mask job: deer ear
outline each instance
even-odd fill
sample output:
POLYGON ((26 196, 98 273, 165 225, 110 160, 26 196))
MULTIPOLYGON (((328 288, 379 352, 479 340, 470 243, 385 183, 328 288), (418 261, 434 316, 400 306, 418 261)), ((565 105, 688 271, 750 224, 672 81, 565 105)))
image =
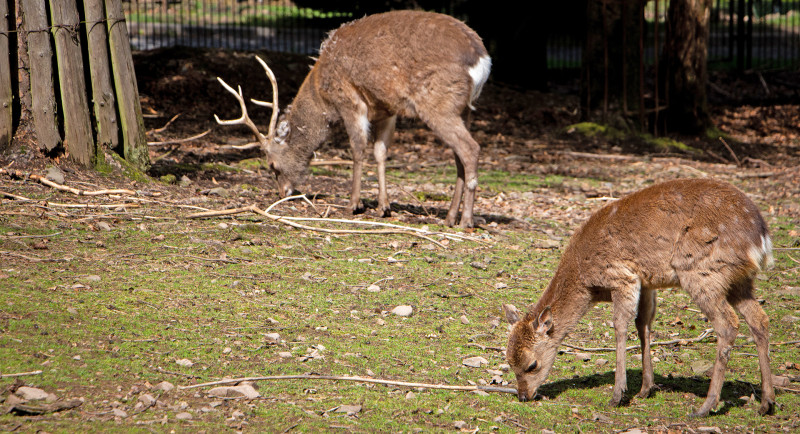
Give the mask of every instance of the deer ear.
POLYGON ((552 330, 553 322, 552 315, 550 306, 546 306, 540 314, 537 320, 536 333, 541 334, 547 334, 552 330))
POLYGON ((514 305, 508 304, 503 304, 502 309, 507 321, 512 325, 519 321, 522 317, 521 313, 514 305))

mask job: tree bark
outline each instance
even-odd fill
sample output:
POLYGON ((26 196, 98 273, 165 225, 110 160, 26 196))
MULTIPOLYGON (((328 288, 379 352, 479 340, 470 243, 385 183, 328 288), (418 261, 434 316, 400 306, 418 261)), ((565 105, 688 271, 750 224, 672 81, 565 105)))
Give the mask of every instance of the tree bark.
POLYGON ((664 56, 666 67, 665 82, 669 104, 666 115, 669 129, 692 134, 703 132, 712 125, 708 109, 706 87, 708 79, 707 70, 707 50, 711 0, 672 0, 669 6, 667 23, 669 35, 665 43, 664 56))
POLYGON ((61 100, 64 116, 65 145, 71 159, 85 166, 91 166, 95 163, 96 149, 89 117, 89 112, 83 62, 80 41, 79 24, 80 20, 77 8, 76 0, 59 0, 50 2, 52 23, 54 29, 61 100))
POLYGON ((582 118, 589 120, 599 120, 622 127, 630 123, 628 119, 631 114, 637 114, 641 103, 640 98, 641 89, 639 75, 641 70, 639 42, 644 30, 640 26, 640 18, 643 13, 643 2, 639 0, 604 1, 591 1, 587 2, 586 21, 587 32, 583 58, 581 93, 582 118))
POLYGON ((103 0, 84 0, 84 6, 86 25, 86 33, 89 55, 89 61, 93 102, 98 146, 115 150, 119 144, 119 134, 114 93, 111 81, 110 62, 107 43, 108 39, 105 23, 105 14, 103 0))
POLYGON ((57 126, 56 104, 54 90, 52 59, 52 51, 49 36, 49 26, 46 13, 45 0, 21 0, 20 4, 24 23, 24 31, 21 36, 27 38, 30 80, 30 89, 21 89, 21 93, 30 91, 31 97, 31 108, 36 139, 42 149, 51 151, 61 144, 61 138, 57 126))
POLYGON ((9 5, 7 0, 0 0, 0 151, 9 147, 13 136, 13 99, 11 75, 11 54, 10 50, 11 46, 9 32, 11 25, 10 20, 12 16, 9 12, 9 5))
POLYGON ((122 129, 125 160, 141 170, 146 170, 150 164, 137 85, 130 47, 130 41, 122 10, 121 0, 104 0, 106 10, 112 66, 122 129))

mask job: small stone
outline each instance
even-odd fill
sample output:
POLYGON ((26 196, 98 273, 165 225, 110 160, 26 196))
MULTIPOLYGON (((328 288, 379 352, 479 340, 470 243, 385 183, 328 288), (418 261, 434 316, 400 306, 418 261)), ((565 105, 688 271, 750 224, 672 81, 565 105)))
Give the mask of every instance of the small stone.
POLYGON ((371 377, 375 377, 375 373, 370 369, 368 369, 365 371, 367 375, 371 377))
POLYGON ((292 358, 293 356, 291 352, 286 351, 282 351, 278 353, 278 356, 281 358, 292 358))
POLYGON ((508 287, 508 285, 504 283, 500 282, 496 282, 498 283, 495 283, 494 288, 499 290, 500 289, 504 289, 508 287))
POLYGON ((405 399, 407 400, 416 398, 416 394, 412 391, 410 391, 405 395, 405 399))
POLYGON ((158 391, 169 392, 175 388, 175 386, 169 382, 165 381, 162 381, 154 386, 153 390, 158 391))
POLYGON ((81 356, 80 355, 76 355, 71 358, 74 360, 79 361, 81 360, 81 356))
POLYGON ((505 372, 509 372, 510 370, 510 365, 506 363, 502 363, 498 365, 498 369, 501 371, 505 372))
POLYGON ((89 275, 85 277, 84 280, 90 282, 97 282, 101 281, 101 277, 97 275, 89 275))
POLYGON ((179 184, 182 186, 187 186, 191 184, 192 182, 192 181, 187 175, 183 175, 180 179, 179 184))
POLYGON ((144 406, 146 407, 150 407, 154 405, 155 405, 156 399, 152 395, 148 394, 144 394, 140 396, 139 395, 138 402, 140 403, 144 406))
POLYGON ((790 386, 790 380, 788 377, 784 376, 773 375, 772 378, 773 378, 773 382, 775 386, 783 387, 787 387, 790 386))
POLYGON ((718 427, 708 426, 700 426, 696 428, 697 431, 701 433, 713 433, 722 434, 723 431, 718 427))
POLYGON ((597 366, 603 366, 607 364, 608 364, 608 360, 604 358, 600 358, 594 361, 597 366))
POLYGON ((593 413, 592 416, 592 420, 595 421, 606 423, 611 423, 612 421, 609 417, 601 413, 593 413))
POLYGON ((374 293, 380 292, 381 289, 380 286, 373 284, 372 284, 368 286, 366 290, 369 292, 374 293))
POLYGON ((382 319, 382 318, 378 318, 377 317, 376 322, 379 326, 381 326, 385 325, 385 320, 382 319))
POLYGON ((692 372, 696 375, 706 375, 709 370, 713 368, 713 363, 709 362, 705 360, 697 360, 693 362, 692 361, 691 366, 692 372))
POLYGON ((102 221, 98 222, 96 222, 95 225, 101 230, 106 231, 110 231, 112 230, 111 226, 107 223, 102 221))
POLYGON ((577 361, 585 362, 591 360, 591 355, 587 353, 583 353, 579 352, 574 354, 574 356, 577 361))
POLYGON ((454 427, 459 430, 464 429, 468 426, 466 422, 464 421, 459 420, 454 422, 454 427))
POLYGON ((193 418, 192 414, 188 412, 181 412, 175 415, 177 420, 192 420, 193 418))
POLYGON ((229 347, 225 347, 227 348, 224 348, 222 352, 223 354, 227 354, 231 353, 232 349, 229 347))
POLYGON ((48 397, 48 393, 41 389, 36 388, 27 386, 23 386, 16 389, 16 394, 21 398, 28 401, 39 400, 43 400, 48 397))
POLYGON ((215 187, 217 188, 213 188, 208 191, 208 195, 213 196, 227 197, 228 195, 228 190, 223 187, 215 187))
POLYGON ((47 169, 45 176, 46 179, 58 184, 64 184, 65 180, 65 175, 63 171, 59 168, 54 166, 52 166, 47 169))
POLYGON ((231 415, 231 418, 235 420, 235 419, 239 419, 244 417, 245 416, 244 413, 239 410, 234 410, 231 415))
POLYGON ((485 263, 477 261, 474 261, 470 263, 470 266, 476 269, 482 270, 486 270, 488 267, 485 263))
POLYGON ((190 367, 194 365, 194 364, 191 360, 187 359, 178 359, 177 361, 176 359, 176 364, 183 367, 190 367))
POLYGON ((360 405, 341 405, 334 411, 337 413, 344 413, 348 416, 352 416, 362 411, 362 406, 360 405))
POLYGON ((269 343, 273 343, 275 344, 280 343, 281 339, 280 335, 277 333, 269 333, 265 335, 265 340, 269 343))
POLYGON ((405 305, 402 305, 395 307, 391 312, 396 315, 402 317, 410 317, 413 313, 413 309, 411 306, 405 305))
POLYGON ((466 325, 470 323, 470 322, 466 315, 461 315, 460 317, 460 321, 461 323, 466 325))
POLYGON ((208 391, 208 395, 221 398, 227 398, 244 397, 248 399, 254 399, 260 397, 261 395, 258 391, 254 389, 252 385, 246 384, 242 384, 237 386, 226 386, 214 388, 208 391))
POLYGON ((466 366, 475 368, 479 368, 484 365, 488 364, 488 361, 484 358, 480 356, 475 356, 477 357, 472 357, 462 360, 462 364, 466 366))
POLYGON ((477 395, 480 396, 490 396, 488 395, 490 394, 483 390, 473 390, 472 393, 477 395))
POLYGON ((115 416, 113 417, 123 418, 127 418, 128 416, 127 412, 118 408, 114 408, 111 413, 115 416))

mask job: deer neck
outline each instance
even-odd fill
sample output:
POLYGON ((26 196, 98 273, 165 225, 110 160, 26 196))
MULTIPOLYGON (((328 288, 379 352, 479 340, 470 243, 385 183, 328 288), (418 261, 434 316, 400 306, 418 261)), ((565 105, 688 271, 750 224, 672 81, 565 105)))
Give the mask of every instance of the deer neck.
POLYGON ((578 281, 576 273, 567 271, 560 267, 537 303, 530 310, 537 318, 545 307, 550 307, 553 318, 552 338, 560 344, 563 340, 574 328, 590 307, 592 303, 590 292, 578 281))
POLYGON ((316 81, 315 68, 311 72, 301 86, 291 106, 287 118, 290 131, 289 142, 293 152, 304 159, 310 160, 314 153, 329 136, 332 119, 330 107, 320 95, 316 81))

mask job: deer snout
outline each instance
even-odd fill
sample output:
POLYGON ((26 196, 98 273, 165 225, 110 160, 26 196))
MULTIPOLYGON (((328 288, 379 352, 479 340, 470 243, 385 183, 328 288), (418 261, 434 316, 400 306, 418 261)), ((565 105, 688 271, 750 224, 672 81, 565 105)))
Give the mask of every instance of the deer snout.
POLYGON ((521 402, 527 402, 529 399, 525 391, 519 390, 518 391, 518 400, 521 402))

